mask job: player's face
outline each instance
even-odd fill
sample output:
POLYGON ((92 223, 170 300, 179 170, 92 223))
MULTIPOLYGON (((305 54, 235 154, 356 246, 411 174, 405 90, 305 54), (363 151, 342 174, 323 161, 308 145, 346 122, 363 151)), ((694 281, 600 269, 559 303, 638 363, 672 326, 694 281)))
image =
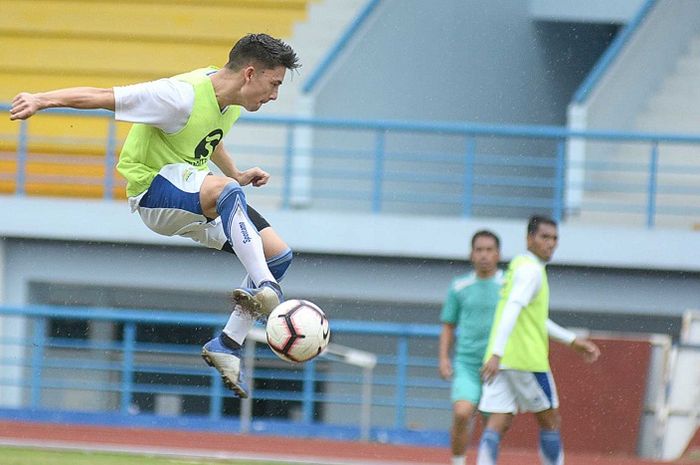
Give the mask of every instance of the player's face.
POLYGON ((535 233, 528 235, 527 242, 528 246, 528 250, 534 254, 542 260, 546 262, 550 261, 556 248, 558 241, 557 227, 549 224, 539 224, 537 231, 535 233))
POLYGON ((479 236, 476 239, 472 248, 470 259, 478 276, 483 277, 490 276, 496 271, 500 255, 496 242, 492 237, 484 236, 479 236))
POLYGON ((286 72, 286 68, 282 66, 270 69, 265 69, 249 66, 245 71, 245 85, 242 91, 244 101, 242 106, 247 110, 252 112, 260 109, 262 105, 272 100, 277 100, 279 87, 283 82, 286 72))

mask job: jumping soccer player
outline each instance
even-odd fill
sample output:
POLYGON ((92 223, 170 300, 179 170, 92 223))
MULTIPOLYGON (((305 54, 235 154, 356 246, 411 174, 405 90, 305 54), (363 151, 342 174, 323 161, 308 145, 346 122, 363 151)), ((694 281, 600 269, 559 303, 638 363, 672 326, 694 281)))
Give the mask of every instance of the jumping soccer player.
POLYGON ((199 69, 165 79, 121 87, 108 88, 76 87, 40 93, 20 93, 13 99, 10 115, 11 120, 26 119, 43 109, 54 107, 113 110, 116 120, 134 123, 124 143, 117 168, 127 181, 127 194, 132 211, 138 212, 145 225, 158 234, 185 236, 208 247, 235 253, 248 273, 243 285, 233 291, 234 309, 221 334, 204 345, 202 352, 204 360, 220 372, 225 384, 240 397, 248 397, 248 390, 241 376, 241 347, 257 316, 269 314, 284 298, 279 284, 292 260, 292 251, 258 212, 248 205, 241 185, 263 186, 269 181, 269 174, 258 167, 240 171, 221 142, 244 108, 248 111, 257 111, 263 104, 276 100, 287 69, 294 70, 300 66, 296 54, 288 44, 265 34, 248 34, 232 47, 226 66, 199 69), (223 176, 211 173, 208 166, 210 160, 222 170, 223 176))

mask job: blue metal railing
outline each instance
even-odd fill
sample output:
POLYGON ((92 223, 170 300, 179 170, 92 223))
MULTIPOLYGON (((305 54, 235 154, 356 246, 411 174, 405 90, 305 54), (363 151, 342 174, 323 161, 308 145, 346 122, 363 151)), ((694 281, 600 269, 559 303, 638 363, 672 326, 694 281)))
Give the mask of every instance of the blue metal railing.
MULTIPOLYGON (((50 411, 67 413, 56 396, 47 396, 48 392, 56 390, 92 393, 93 402, 103 406, 96 409, 98 413, 117 413, 123 419, 132 417, 140 395, 155 396, 165 395, 200 400, 198 404, 206 406, 206 411, 183 412, 179 421, 184 425, 188 418, 216 420, 233 417, 225 412, 225 405, 231 397, 216 371, 206 366, 199 358, 201 346, 192 342, 177 344, 146 342, 138 328, 168 325, 176 325, 186 328, 212 328, 212 334, 217 334, 225 320, 222 315, 126 309, 40 306, 0 307, 0 317, 21 317, 27 320, 27 334, 0 337, 0 364, 3 368, 0 378, 0 389, 16 389, 28 394, 18 396, 16 406, 0 415, 18 416, 27 411, 50 411), (108 322, 121 329, 108 339, 93 340, 86 337, 59 337, 50 330, 50 323, 65 321, 108 322)), ((408 431, 408 413, 417 409, 437 409, 449 413, 448 383, 437 379, 437 362, 434 348, 423 354, 426 339, 437 339, 440 329, 438 325, 407 324, 372 322, 371 327, 364 322, 335 320, 332 325, 334 338, 380 337, 393 339, 395 349, 379 355, 372 384, 383 391, 371 397, 371 406, 393 409, 393 422, 388 425, 385 417, 374 424, 373 429, 388 428, 395 432, 408 431), (416 389, 432 392, 432 396, 417 394, 416 389)), ((326 423, 315 415, 317 405, 358 406, 362 401, 362 376, 348 367, 340 368, 328 359, 318 359, 297 367, 280 362, 265 345, 256 347, 255 379, 258 383, 288 381, 301 385, 298 389, 284 390, 259 387, 254 390, 255 402, 276 401, 299 404, 301 415, 298 426, 320 426, 326 423)), ((359 434, 353 425, 345 425, 345 435, 359 434)), ((264 421, 265 417, 255 417, 256 422, 264 421)), ((344 425, 325 425, 337 428, 344 425)))
MULTIPOLYGON (((655 227, 661 215, 680 219, 689 216, 700 217, 700 167, 691 152, 686 161, 666 162, 666 149, 682 145, 700 148, 700 136, 690 135, 592 130, 578 131, 555 126, 501 125, 449 122, 365 120, 244 115, 239 125, 280 129, 287 132, 280 145, 234 146, 237 157, 250 156, 252 162, 270 166, 269 171, 283 180, 256 192, 257 196, 279 200, 283 208, 327 208, 378 213, 436 214, 450 216, 526 216, 534 212, 549 213, 556 219, 565 219, 572 206, 565 202, 568 191, 602 194, 605 200, 580 206, 581 210, 634 214, 640 217, 639 226, 655 227), (589 147, 599 144, 612 152, 618 147, 641 146, 642 152, 624 158, 624 163, 604 158, 572 162, 567 151, 568 141, 584 140, 589 147), (314 147, 303 149, 295 145, 294 131, 300 127, 314 130, 314 147), (307 180, 306 204, 295 204, 297 179, 307 180), (567 181, 567 174, 573 170, 584 172, 583 181, 567 181), (309 158, 307 172, 301 172, 295 162, 302 155, 309 158), (629 181, 620 179, 635 173, 639 178, 629 181), (621 198, 620 194, 636 194, 635 199, 621 198)), ((16 147, 15 194, 25 196, 28 179, 27 167, 31 157, 31 124, 31 120, 19 123, 16 147)), ((117 142, 111 113, 102 111, 47 110, 51 113, 107 118, 111 122, 104 141, 105 168, 113 167, 117 142)), ((112 198, 115 181, 110 168, 102 181, 105 198, 112 198)), ((0 111, 9 109, 8 105, 0 105, 0 111)))
POLYGON ((652 9, 656 5, 656 0, 646 0, 635 16, 623 29, 606 49, 574 94, 572 101, 575 103, 583 103, 588 97, 590 93, 605 74, 628 42, 632 37, 652 9))

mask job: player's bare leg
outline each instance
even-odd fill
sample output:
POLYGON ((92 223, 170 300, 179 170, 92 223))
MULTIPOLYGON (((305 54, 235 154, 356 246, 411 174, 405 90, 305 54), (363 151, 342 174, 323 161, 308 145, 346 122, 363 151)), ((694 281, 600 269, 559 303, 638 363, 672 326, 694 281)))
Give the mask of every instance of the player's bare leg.
POLYGON ((475 407, 471 402, 460 400, 453 403, 453 421, 451 431, 451 439, 452 465, 464 465, 465 461, 465 455, 469 440, 474 418, 475 407))

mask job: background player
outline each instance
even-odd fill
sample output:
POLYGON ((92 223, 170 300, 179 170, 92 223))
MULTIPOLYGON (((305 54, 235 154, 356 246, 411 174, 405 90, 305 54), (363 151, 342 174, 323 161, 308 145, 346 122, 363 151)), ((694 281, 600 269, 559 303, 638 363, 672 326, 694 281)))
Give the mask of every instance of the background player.
MULTIPOLYGON (((451 431, 452 465, 463 465, 465 461, 465 454, 469 439, 470 422, 478 406, 482 390, 481 369, 490 334, 495 311, 500 298, 500 292, 503 282, 503 272, 497 268, 500 257, 500 240, 496 234, 485 229, 474 234, 471 241, 470 260, 474 268, 473 272, 455 278, 451 283, 441 314, 442 329, 439 346, 439 374, 445 379, 452 379, 453 421, 451 431), (453 365, 449 356, 456 342, 456 346, 453 365)), ((547 328, 552 332, 551 337, 569 343, 575 338, 574 334, 567 331, 548 319, 547 328)))
POLYGON ((500 257, 500 241, 497 235, 487 229, 475 233, 471 240, 470 260, 474 268, 472 272, 455 278, 451 284, 441 312, 442 331, 439 342, 439 371, 443 379, 452 379, 451 399, 453 403, 453 420, 451 428, 452 465, 465 465, 465 453, 469 440, 469 425, 480 399, 481 393, 481 384, 480 371, 502 282, 502 271, 497 268, 500 257), (450 354, 455 342, 455 328, 459 331, 456 341, 454 364, 451 363, 450 354))
POLYGON ((41 93, 20 93, 13 100, 9 119, 26 119, 42 109, 53 107, 113 110, 117 120, 134 123, 124 144, 117 168, 127 180, 127 194, 132 211, 137 211, 147 227, 159 234, 185 236, 210 247, 235 253, 249 273, 244 285, 233 292, 235 308, 220 336, 208 342, 203 348, 202 357, 220 372, 226 385, 242 397, 247 397, 247 388, 240 375, 240 348, 252 325, 254 316, 268 313, 284 298, 279 284, 292 260, 292 251, 262 217, 248 205, 241 185, 263 186, 268 182, 269 174, 258 167, 240 171, 220 142, 240 115, 241 108, 255 112, 264 104, 276 99, 287 70, 299 68, 298 58, 290 46, 265 34, 249 34, 238 41, 231 50, 227 64, 220 69, 214 67, 199 69, 167 79, 115 88, 76 87, 41 93), (211 174, 208 165, 209 159, 219 167, 224 176, 211 174))
POLYGON ((510 425, 515 414, 522 412, 534 412, 540 428, 540 455, 543 465, 561 465, 565 461, 560 434, 560 418, 556 388, 550 369, 548 355, 548 335, 569 345, 589 362, 596 361, 600 354, 598 347, 589 340, 577 338, 574 334, 562 328, 552 326, 548 320, 549 306, 549 290, 545 265, 552 257, 558 241, 557 224, 549 218, 534 216, 529 219, 527 230, 527 252, 517 256, 509 263, 501 298, 497 308, 482 370, 484 384, 479 409, 490 414, 479 445, 477 465, 493 465, 497 462, 500 440, 510 425))

